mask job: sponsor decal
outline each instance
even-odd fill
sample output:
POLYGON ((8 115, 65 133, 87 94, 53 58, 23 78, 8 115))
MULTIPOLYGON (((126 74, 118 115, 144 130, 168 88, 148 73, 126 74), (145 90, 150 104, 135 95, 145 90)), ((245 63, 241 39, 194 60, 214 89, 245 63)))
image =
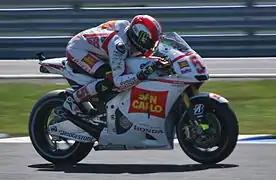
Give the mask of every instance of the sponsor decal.
POLYGON ((50 128, 50 132, 57 132, 57 126, 51 126, 50 128))
POLYGON ((122 89, 130 87, 136 84, 137 82, 137 81, 136 77, 132 77, 132 78, 126 80, 120 83, 120 85, 122 89))
POLYGON ((61 130, 59 130, 59 134, 62 135, 76 139, 84 141, 92 141, 95 139, 93 137, 85 136, 79 134, 71 133, 61 130))
POLYGON ((190 73, 192 71, 191 68, 189 68, 187 69, 181 70, 182 75, 183 74, 190 73))
POLYGON ((164 118, 165 116, 165 110, 168 92, 169 91, 151 91, 134 87, 131 92, 130 103, 129 113, 146 113, 157 117, 164 118))
POLYGON ((140 31, 138 36, 138 40, 136 41, 144 43, 146 42, 148 38, 148 34, 144 31, 140 31))
POLYGON ((80 61, 73 59, 71 60, 78 65, 84 70, 88 72, 90 72, 91 71, 91 67, 86 63, 84 63, 80 61))
POLYGON ((178 63, 178 64, 181 70, 182 69, 188 67, 189 67, 189 65, 187 61, 181 61, 179 62, 178 63))
POLYGON ((156 129, 150 128, 140 127, 135 125, 134 128, 134 130, 145 133, 158 134, 164 133, 164 131, 160 129, 156 129))
POLYGON ((140 64, 140 69, 142 69, 147 66, 151 64, 153 62, 149 61, 148 62, 140 64))
POLYGON ((199 116, 197 115, 202 115, 204 110, 204 105, 202 104, 196 104, 194 108, 193 107, 194 113, 194 115, 199 116))
POLYGON ((82 61, 89 65, 91 68, 97 63, 97 60, 92 57, 89 55, 88 55, 84 57, 82 61))

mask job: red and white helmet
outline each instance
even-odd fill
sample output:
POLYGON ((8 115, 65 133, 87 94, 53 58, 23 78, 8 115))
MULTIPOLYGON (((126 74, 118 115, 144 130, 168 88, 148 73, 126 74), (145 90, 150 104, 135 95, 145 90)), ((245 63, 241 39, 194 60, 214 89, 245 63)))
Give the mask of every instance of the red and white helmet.
POLYGON ((159 44, 162 32, 162 30, 161 26, 157 20, 152 17, 148 15, 137 15, 132 19, 128 32, 128 36, 133 45, 137 48, 136 49, 140 51, 143 55, 147 56, 151 56, 156 50, 159 44))

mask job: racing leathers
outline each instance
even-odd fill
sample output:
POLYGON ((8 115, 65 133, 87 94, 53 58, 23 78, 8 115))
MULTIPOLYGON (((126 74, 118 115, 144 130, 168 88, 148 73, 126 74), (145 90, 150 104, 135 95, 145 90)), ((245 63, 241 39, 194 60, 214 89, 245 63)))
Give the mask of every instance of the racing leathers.
POLYGON ((98 26, 83 31, 74 36, 68 43, 66 50, 66 54, 69 64, 79 67, 91 76, 92 81, 73 92, 71 97, 68 97, 63 106, 74 115, 84 115, 79 108, 80 102, 84 102, 88 100, 88 98, 97 94, 109 92, 114 86, 120 90, 123 91, 134 86, 153 72, 152 67, 148 66, 138 74, 125 74, 125 59, 130 56, 140 55, 139 53, 131 44, 128 38, 127 32, 130 22, 125 20, 119 20, 115 21, 109 21, 98 26))

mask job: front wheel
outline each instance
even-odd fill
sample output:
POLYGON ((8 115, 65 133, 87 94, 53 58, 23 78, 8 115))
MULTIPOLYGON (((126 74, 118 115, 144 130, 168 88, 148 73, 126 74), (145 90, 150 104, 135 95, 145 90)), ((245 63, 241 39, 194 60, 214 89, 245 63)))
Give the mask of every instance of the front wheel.
POLYGON ((74 142, 63 139, 49 135, 47 126, 55 121, 59 120, 53 113, 55 109, 60 108, 65 100, 65 94, 63 90, 59 91, 54 91, 50 92, 41 98, 34 106, 30 115, 29 122, 29 134, 32 144, 37 152, 46 160, 55 164, 75 164, 84 159, 89 153, 93 147, 93 143, 86 143, 74 142))
POLYGON ((197 162, 204 164, 215 164, 222 161, 228 157, 232 153, 236 146, 239 134, 238 121, 234 113, 228 104, 218 102, 214 100, 207 97, 203 97, 192 100, 191 104, 194 114, 196 114, 199 120, 198 123, 193 122, 189 119, 187 115, 178 123, 176 128, 177 138, 182 149, 190 158, 197 162))

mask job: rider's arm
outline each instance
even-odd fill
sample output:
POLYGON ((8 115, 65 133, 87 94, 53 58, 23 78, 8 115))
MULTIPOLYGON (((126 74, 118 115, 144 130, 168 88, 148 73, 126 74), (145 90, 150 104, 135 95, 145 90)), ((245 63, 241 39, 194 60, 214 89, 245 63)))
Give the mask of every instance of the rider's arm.
POLYGON ((127 49, 125 44, 121 38, 117 35, 115 35, 110 41, 108 45, 109 62, 112 70, 113 81, 115 86, 120 89, 123 90, 130 88, 134 86, 140 82, 140 80, 138 79, 136 74, 124 74, 125 72, 125 59, 127 56, 127 49))

